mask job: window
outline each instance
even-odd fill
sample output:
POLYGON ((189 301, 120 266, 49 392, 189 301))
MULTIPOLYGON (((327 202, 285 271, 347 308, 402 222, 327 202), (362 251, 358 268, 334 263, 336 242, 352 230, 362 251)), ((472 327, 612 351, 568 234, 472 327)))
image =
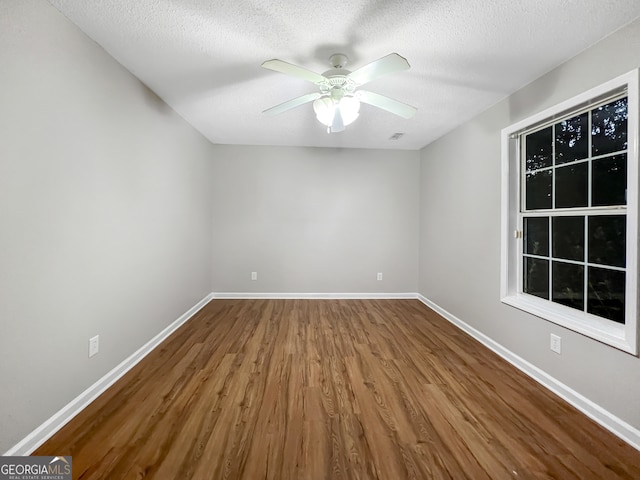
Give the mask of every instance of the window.
POLYGON ((501 297, 503 302, 633 354, 637 354, 637 328, 638 160, 638 71, 633 71, 581 95, 503 130, 502 253, 501 297))

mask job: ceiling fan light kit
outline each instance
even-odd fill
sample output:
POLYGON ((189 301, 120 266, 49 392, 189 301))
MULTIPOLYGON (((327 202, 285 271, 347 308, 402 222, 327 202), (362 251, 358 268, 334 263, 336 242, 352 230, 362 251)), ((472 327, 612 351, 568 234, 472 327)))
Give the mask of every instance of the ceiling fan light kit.
POLYGON ((346 126, 354 122, 359 116, 360 101, 353 96, 345 96, 339 100, 335 100, 329 97, 322 97, 313 101, 313 107, 318 121, 327 127, 327 133, 333 133, 345 130, 346 126))
POLYGON ((392 53, 352 72, 344 68, 349 59, 343 54, 334 54, 330 58, 332 68, 322 74, 318 74, 305 68, 276 59, 263 62, 262 67, 279 72, 314 83, 319 87, 320 92, 303 95, 263 111, 264 114, 271 116, 284 112, 309 102, 313 102, 313 108, 319 122, 327 127, 327 133, 334 133, 342 131, 357 119, 361 102, 377 107, 405 118, 410 118, 416 113, 416 108, 385 96, 363 90, 357 90, 360 86, 386 75, 411 68, 407 60, 396 53, 392 53))

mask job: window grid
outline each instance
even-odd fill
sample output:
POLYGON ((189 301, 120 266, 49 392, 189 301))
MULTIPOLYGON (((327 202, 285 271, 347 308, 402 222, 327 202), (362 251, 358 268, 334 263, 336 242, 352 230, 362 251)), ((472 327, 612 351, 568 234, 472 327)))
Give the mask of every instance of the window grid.
MULTIPOLYGON (((587 121, 588 129, 587 141, 588 147, 588 183, 589 187, 593 186, 592 185, 593 150, 592 145, 592 135, 593 121, 591 112, 588 116, 588 123, 587 121)), ((588 206, 592 207, 592 189, 593 188, 588 188, 588 206)), ((585 250, 586 253, 586 247, 585 250)))
POLYGON ((544 260, 551 260, 556 262, 589 267, 600 268, 623 272, 627 272, 625 267, 619 267, 611 265, 607 265, 590 262, 586 262, 567 259, 556 257, 550 257, 533 254, 523 254, 523 257, 544 260))
MULTIPOLYGON (((556 186, 557 164, 556 129, 557 123, 553 123, 551 126, 551 139, 552 143, 551 156, 552 173, 551 180, 551 211, 556 208, 557 195, 556 186)), ((549 234, 548 249, 549 256, 548 263, 548 287, 547 298, 549 301, 553 301, 553 272, 554 268, 553 255, 553 219, 551 214, 548 219, 548 230, 549 234)), ((526 182, 524 185, 526 192, 526 182)))
POLYGON ((638 151, 639 139, 640 69, 634 69, 504 128, 501 135, 502 178, 501 183, 501 251, 500 294, 502 303, 551 322, 636 356, 640 340, 638 242, 640 205, 638 151), (592 314, 542 298, 549 295, 547 269, 552 256, 545 249, 554 248, 548 238, 551 218, 565 216, 582 216, 584 220, 552 220, 559 228, 558 253, 574 260, 587 260, 582 268, 568 262, 556 269, 564 284, 555 294, 567 305, 580 306, 580 278, 584 278, 591 295, 585 299, 592 314), (554 173, 559 161, 577 158, 587 158, 587 165, 571 167, 555 178, 554 173), (532 171, 543 167, 549 172, 527 178, 533 190, 524 198, 528 169, 532 171), (546 132, 534 135, 528 160, 524 156, 527 136, 548 128, 546 132), (551 188, 563 189, 566 185, 570 190, 561 190, 557 209, 551 202, 551 188), (551 143, 550 133, 554 127, 553 137, 558 134, 557 151, 550 160, 551 143), (604 268, 588 260, 626 266, 626 270, 611 266, 604 268), (523 273, 526 261, 533 270, 526 279, 523 273), (536 296, 525 293, 528 283, 535 288, 536 296), (622 103, 615 100, 627 96, 626 111, 621 110, 622 103), (608 319, 614 309, 617 320, 624 318, 624 324, 608 319), (560 122, 580 115, 584 116, 566 124, 560 122), (577 140, 577 131, 584 132, 588 137, 577 140), (524 240, 525 227, 533 237, 524 240), (609 237, 614 242, 614 249, 610 250, 609 237), (540 210, 525 210, 527 205, 540 210), (612 103, 607 109, 598 107, 612 103), (605 214, 614 218, 599 218, 605 214), (602 159, 612 157, 611 163, 602 159))
MULTIPOLYGON (((591 267, 588 262, 589 256, 589 227, 590 217, 586 217, 584 224, 584 233, 583 231, 584 238, 584 253, 583 257, 585 268, 583 279, 583 291, 585 295, 585 299, 583 307, 583 312, 588 312, 588 296, 589 292, 588 288, 589 282, 589 270, 591 267)), ((591 115, 589 115, 589 132, 591 132, 591 115)), ((589 152, 591 152, 591 135, 589 135, 589 152)), ((589 187, 589 200, 591 197, 591 193, 592 189, 589 187)), ((588 169, 591 171, 591 168, 588 169)), ((591 205, 591 202, 588 203, 591 205)))
MULTIPOLYGON (((551 123, 537 129, 533 129, 520 136, 525 140, 520 142, 520 153, 522 161, 521 198, 521 206, 519 216, 519 229, 524 232, 524 218, 546 216, 548 220, 548 257, 526 253, 524 246, 521 250, 520 269, 522 267, 521 280, 526 272, 527 258, 543 260, 548 264, 548 279, 547 300, 554 303, 561 303, 554 301, 554 264, 569 264, 583 267, 582 312, 589 313, 589 277, 591 268, 598 268, 626 273, 627 268, 589 262, 589 227, 590 217, 596 215, 626 215, 626 205, 613 205, 593 207, 593 160, 613 158, 617 155, 627 154, 629 148, 597 155, 593 155, 593 114, 598 108, 626 98, 628 94, 624 93, 611 97, 599 103, 556 119, 551 123), (553 240, 555 233, 553 226, 553 217, 574 216, 583 218, 583 260, 579 261, 555 257, 553 249, 553 240), (558 163, 556 129, 560 123, 578 117, 587 112, 586 140, 587 144, 586 158, 572 158, 569 162, 558 163), (557 207, 557 168, 569 168, 585 163, 587 167, 587 205, 583 207, 557 207), (551 171, 551 209, 527 209, 527 174, 544 172, 551 171), (551 166, 536 168, 535 163, 530 170, 527 165, 527 143, 529 136, 551 127, 551 166)), ((523 280, 523 294, 527 283, 523 280)), ((527 241, 524 234, 521 241, 527 241)))
MULTIPOLYGON (((549 259, 548 260, 548 296, 547 298, 551 301, 553 301, 553 229, 553 217, 550 215, 548 219, 548 235, 549 239, 548 244, 549 259)), ((552 176, 552 208, 555 204, 555 170, 552 176)), ((553 136, 551 137, 555 139, 555 127, 555 125, 552 130, 553 136)), ((555 153, 555 147, 551 150, 555 153)), ((554 158, 552 163, 556 164, 555 163, 555 157, 554 158)), ((555 141, 552 143, 555 145, 555 141)))

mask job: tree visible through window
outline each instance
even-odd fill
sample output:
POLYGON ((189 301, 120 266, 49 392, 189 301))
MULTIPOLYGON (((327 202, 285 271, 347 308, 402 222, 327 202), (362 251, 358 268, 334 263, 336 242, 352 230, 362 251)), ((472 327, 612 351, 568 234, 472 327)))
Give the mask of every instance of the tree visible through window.
POLYGON ((504 129, 502 133, 503 171, 501 298, 503 302, 631 353, 637 354, 638 336, 638 166, 638 71, 635 70, 504 129))
POLYGON ((627 148, 628 98, 623 97, 525 135, 523 141, 523 169, 525 173, 523 216, 524 247, 523 252, 523 292, 620 323, 625 323, 625 287, 627 148))

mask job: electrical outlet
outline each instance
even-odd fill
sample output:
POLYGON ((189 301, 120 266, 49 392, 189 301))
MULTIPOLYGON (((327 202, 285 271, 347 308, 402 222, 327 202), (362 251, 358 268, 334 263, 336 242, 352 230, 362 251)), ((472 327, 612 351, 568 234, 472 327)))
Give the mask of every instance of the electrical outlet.
POLYGON ((550 349, 554 352, 558 354, 561 354, 561 337, 559 336, 554 334, 550 334, 550 349))
POLYGON ((256 281, 257 279, 257 272, 251 272, 251 279, 252 281, 256 281))
POLYGON ((89 339, 89 357, 91 357, 95 355, 99 352, 99 335, 97 335, 89 339))
POLYGON ((382 272, 378 272, 377 275, 377 281, 382 281, 383 279, 383 274, 382 272))

